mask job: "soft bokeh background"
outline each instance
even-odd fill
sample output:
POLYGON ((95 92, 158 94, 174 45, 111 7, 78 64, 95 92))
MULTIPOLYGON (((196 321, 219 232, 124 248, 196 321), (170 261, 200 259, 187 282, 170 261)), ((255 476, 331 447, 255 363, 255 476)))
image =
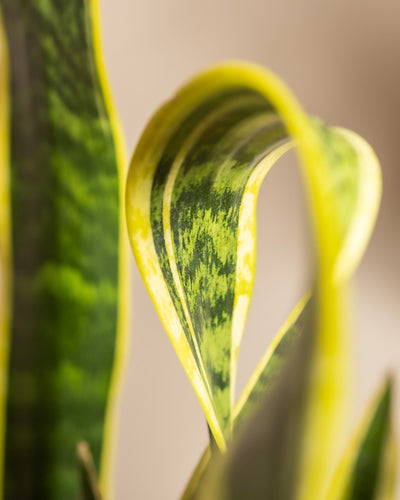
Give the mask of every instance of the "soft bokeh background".
MULTIPOLYGON (((149 115, 179 86, 196 72, 213 63, 228 59, 245 59, 264 64, 285 79, 306 109, 330 124, 345 126, 358 132, 373 145, 382 163, 384 187, 382 207, 372 240, 355 280, 354 398, 350 418, 355 419, 386 372, 394 372, 400 380, 400 237, 399 226, 400 204, 400 171, 398 162, 400 101, 400 2, 396 0, 324 0, 145 0, 101 0, 102 27, 105 58, 112 89, 125 133, 130 156, 149 115)), ((200 407, 155 313, 135 267, 134 274, 133 320, 129 358, 120 406, 115 479, 116 499, 177 500, 208 439, 200 407)), ((281 162, 263 186, 259 202, 259 243, 256 285, 239 367, 239 387, 243 386, 269 341, 307 285, 309 272, 307 219, 298 172, 292 157, 281 162)), ((400 410, 397 404, 396 419, 399 425, 400 410)))

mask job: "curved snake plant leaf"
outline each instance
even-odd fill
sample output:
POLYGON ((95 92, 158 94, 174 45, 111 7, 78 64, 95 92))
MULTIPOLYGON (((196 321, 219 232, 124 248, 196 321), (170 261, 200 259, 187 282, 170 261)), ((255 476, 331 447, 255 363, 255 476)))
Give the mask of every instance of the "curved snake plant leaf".
POLYGON ((395 497, 396 449, 391 420, 392 392, 392 384, 389 380, 380 391, 364 416, 352 438, 338 467, 328 495, 327 500, 393 500, 395 497))
POLYGON ((110 487, 109 462, 112 449, 111 425, 114 418, 113 401, 124 348, 127 274, 125 242, 123 236, 122 184, 124 155, 101 60, 97 6, 96 1, 74 0, 36 1, 0 0, 8 48, 1 56, 9 62, 10 75, 1 70, 1 165, 2 173, 1 226, 3 285, 12 296, 3 296, 2 314, 7 313, 7 300, 11 303, 10 332, 6 333, 2 316, 1 382, 8 380, 7 401, 1 400, 6 414, 6 435, 3 421, 0 434, 6 444, 1 461, 0 497, 8 499, 22 498, 65 499, 75 498, 78 488, 75 453, 76 443, 84 438, 90 445, 96 466, 101 468, 102 490, 108 493, 110 487), (8 162, 10 171, 10 194, 4 195, 3 175, 8 175, 8 162), (7 162, 8 130, 10 135, 10 154, 7 162), (4 216, 10 211, 11 227, 4 216), (12 248, 12 263, 8 253, 9 244, 12 248), (9 118, 5 112, 10 101, 9 118))
POLYGON ((368 146, 356 135, 340 129, 329 129, 307 117, 282 82, 266 71, 255 66, 242 64, 226 64, 210 70, 190 83, 157 112, 147 127, 133 156, 128 178, 126 203, 128 228, 133 250, 147 288, 180 359, 197 393, 218 446, 224 450, 232 432, 233 406, 232 395, 238 349, 253 286, 255 258, 255 203, 260 183, 275 161, 296 142, 300 157, 314 221, 318 268, 317 276, 318 332, 312 371, 310 396, 307 408, 307 446, 304 453, 316 477, 304 474, 299 496, 301 500, 319 498, 325 489, 327 473, 333 466, 340 442, 347 372, 339 371, 346 367, 346 330, 342 322, 346 281, 367 241, 379 200, 379 172, 376 159, 368 146))

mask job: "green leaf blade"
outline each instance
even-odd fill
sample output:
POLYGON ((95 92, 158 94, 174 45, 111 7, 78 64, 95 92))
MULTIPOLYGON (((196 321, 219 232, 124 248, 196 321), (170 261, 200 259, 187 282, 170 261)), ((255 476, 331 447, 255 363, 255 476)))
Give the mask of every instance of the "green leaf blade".
POLYGON ((327 500, 387 500, 394 499, 395 495, 396 454, 396 445, 392 428, 392 383, 389 379, 380 390, 367 410, 347 446, 334 476, 327 500))
POLYGON ((378 489, 378 483, 380 464, 384 449, 386 437, 388 432, 391 402, 391 389, 388 385, 384 392, 370 424, 369 428, 361 445, 355 466, 352 483, 349 496, 352 500, 356 500, 370 498, 372 499, 376 497, 376 493, 378 489))
POLYGON ((12 287, 11 332, 6 351, 9 356, 3 368, 7 374, 6 430, 3 480, 0 485, 2 498, 74 498, 77 490, 75 446, 81 438, 89 441, 97 467, 101 466, 104 485, 109 481, 108 463, 110 447, 112 412, 109 401, 115 397, 116 382, 115 359, 120 365, 124 346, 126 283, 126 253, 122 235, 121 184, 124 152, 118 141, 99 51, 96 2, 79 0, 68 2, 27 2, 0 0, 6 35, 10 70, 7 92, 1 93, 0 109, 11 103, 6 125, 10 140, 10 208, 12 255, 11 275, 12 287))

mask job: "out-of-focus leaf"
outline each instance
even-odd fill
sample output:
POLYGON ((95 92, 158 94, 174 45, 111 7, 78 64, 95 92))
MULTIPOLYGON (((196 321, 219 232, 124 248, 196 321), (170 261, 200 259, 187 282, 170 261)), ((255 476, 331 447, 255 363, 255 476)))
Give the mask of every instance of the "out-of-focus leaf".
MULTIPOLYGON (((280 376, 290 351, 296 344, 296 339, 304 329, 307 309, 309 306, 309 298, 307 295, 294 309, 268 348, 241 395, 234 408, 234 433, 246 420, 265 399, 269 391, 273 388, 280 376)), ((211 449, 208 447, 202 456, 186 487, 181 500, 189 500, 193 498, 208 466, 211 458, 211 449)))
POLYGON ((83 442, 78 443, 76 451, 78 462, 80 481, 81 488, 80 489, 80 500, 101 500, 102 498, 99 487, 98 479, 92 456, 88 445, 84 440, 83 442))
MULTIPOLYGON (((4 484, 0 484, 1 498, 70 499, 76 497, 77 485, 75 443, 82 439, 89 441, 96 467, 100 467, 103 491, 107 491, 113 411, 109 402, 115 397, 116 373, 113 369, 115 359, 119 366, 124 348, 122 333, 125 329, 125 301, 127 278, 123 225, 122 195, 123 155, 101 61, 96 1, 72 0, 66 1, 0 0, 8 51, 9 77, 2 69, 0 98, 1 128, 1 211, 4 204, 4 190, 8 187, 3 178, 10 167, 10 213, 1 212, 2 253, 4 234, 11 219, 10 238, 12 248, 10 336, 2 338, 2 379, 8 381, 6 409, 6 434, 4 450, 4 484), (7 159, 8 136, 10 148, 9 163, 7 159)), ((1 255, 6 278, 8 259, 1 255)))
POLYGON ((288 354, 271 390, 261 397, 261 402, 240 427, 225 455, 213 456, 196 492, 192 497, 193 500, 238 500, 281 499, 289 500, 295 498, 298 485, 298 473, 301 454, 302 435, 301 430, 304 423, 304 412, 307 402, 311 356, 317 351, 312 347, 315 340, 315 330, 309 308, 307 308, 304 327, 294 341, 294 347, 288 354))
POLYGON ((303 333, 308 310, 310 306, 308 295, 294 309, 268 348, 252 375, 235 406, 234 411, 234 427, 239 427, 265 397, 267 392, 273 388, 280 374, 286 360, 299 334, 303 333))
POLYGON ((181 497, 181 500, 190 500, 194 499, 195 495, 198 491, 199 486, 202 482, 206 471, 209 466, 211 459, 212 455, 211 450, 211 446, 208 446, 205 450, 192 474, 190 479, 185 488, 184 492, 181 497))
POLYGON ((346 283, 366 244, 376 215, 380 192, 379 168, 375 155, 363 140, 351 132, 326 127, 306 115, 283 83, 262 68, 244 64, 227 64, 211 69, 188 84, 154 116, 143 134, 132 160, 127 187, 127 219, 132 247, 144 280, 163 323, 199 398, 218 446, 224 450, 232 432, 233 416, 233 392, 238 350, 253 285, 255 258, 255 211, 257 194, 262 180, 273 164, 293 143, 297 145, 315 229, 316 271, 317 282, 315 296, 318 324, 312 364, 304 433, 302 471, 298 499, 303 500, 319 500, 326 491, 328 478, 335 463, 342 439, 349 376, 345 301, 346 283))
POLYGON ((396 449, 391 420, 392 392, 392 385, 390 381, 385 384, 364 416, 348 446, 335 474, 327 500, 393 500, 395 496, 396 449))

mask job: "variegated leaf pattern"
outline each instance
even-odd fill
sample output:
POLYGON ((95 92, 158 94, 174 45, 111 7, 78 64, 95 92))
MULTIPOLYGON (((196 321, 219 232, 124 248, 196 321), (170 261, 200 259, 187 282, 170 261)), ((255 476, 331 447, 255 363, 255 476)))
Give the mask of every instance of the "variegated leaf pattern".
POLYGON ((1 331, 1 405, 7 422, 1 421, 0 497, 8 499, 24 498, 59 499, 75 498, 78 490, 75 450, 78 441, 85 439, 89 442, 96 467, 100 467, 103 492, 110 489, 110 459, 113 445, 111 427, 115 411, 110 403, 115 397, 117 377, 125 347, 124 342, 127 279, 128 273, 123 231, 122 182, 125 154, 112 108, 101 59, 97 5, 95 0, 44 1, 0 0, 4 33, 2 28, 0 90, 1 261, 3 277, 1 331))
POLYGON ((368 409, 349 443, 336 471, 328 496, 326 500, 393 500, 395 496, 395 484, 397 453, 391 417, 392 405, 392 383, 389 379, 381 389, 368 409))
POLYGON ((347 331, 342 322, 346 282, 363 250, 371 230, 379 202, 380 182, 378 163, 369 146, 355 134, 341 129, 331 129, 307 116, 282 82, 267 71, 252 65, 233 63, 214 68, 196 78, 159 110, 147 127, 133 156, 128 179, 126 201, 128 229, 134 253, 144 280, 163 323, 200 400, 217 443, 223 451, 232 433, 233 415, 233 392, 238 350, 253 286, 255 262, 255 211, 257 195, 261 182, 275 161, 296 142, 298 149, 314 223, 317 261, 316 301, 318 305, 318 331, 313 368, 319 377, 312 377, 306 427, 310 431, 309 447, 303 451, 317 472, 315 480, 306 474, 299 498, 318 499, 325 487, 324 478, 336 456, 346 394, 346 373, 347 331), (320 450, 325 450, 326 459, 320 459, 320 450))

